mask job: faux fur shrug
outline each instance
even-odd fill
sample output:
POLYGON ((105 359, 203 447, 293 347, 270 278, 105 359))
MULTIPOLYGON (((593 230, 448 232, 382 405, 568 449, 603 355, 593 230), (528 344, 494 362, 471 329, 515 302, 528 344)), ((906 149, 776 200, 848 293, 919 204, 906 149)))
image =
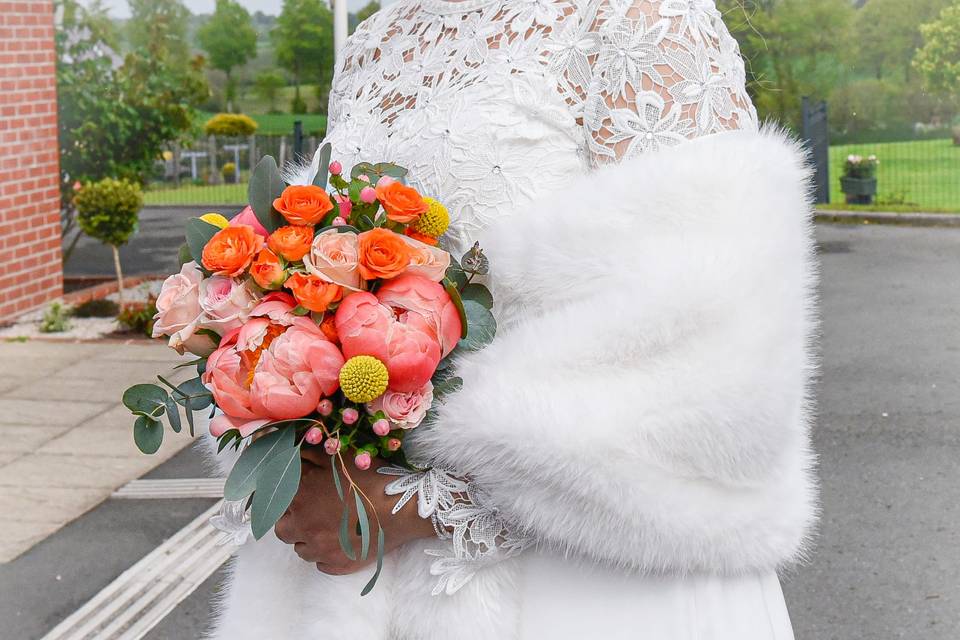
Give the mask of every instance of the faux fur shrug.
MULTIPOLYGON (((490 259, 502 329, 492 346, 458 363, 463 389, 445 401, 435 425, 413 431, 413 445, 437 462, 475 479, 506 518, 547 545, 578 557, 632 571, 737 573, 774 570, 802 556, 817 509, 809 448, 811 345, 815 332, 813 247, 805 155, 779 131, 761 133, 733 132, 713 136, 597 171, 491 227, 480 240, 490 259)), ((422 553, 438 540, 395 553, 374 593, 361 600, 357 594, 366 577, 327 578, 272 538, 241 548, 219 638, 324 638, 428 640, 509 640, 517 600, 513 578, 517 560, 482 570, 455 596, 431 596, 430 558, 422 553)))

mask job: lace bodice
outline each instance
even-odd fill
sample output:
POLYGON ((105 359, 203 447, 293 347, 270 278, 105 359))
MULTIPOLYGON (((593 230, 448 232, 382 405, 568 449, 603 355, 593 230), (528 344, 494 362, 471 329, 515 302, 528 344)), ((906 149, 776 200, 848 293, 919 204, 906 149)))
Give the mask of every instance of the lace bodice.
POLYGON ((360 25, 341 53, 330 101, 329 137, 335 156, 345 162, 391 160, 410 168, 413 184, 446 203, 455 218, 451 234, 461 250, 487 223, 593 167, 727 129, 757 127, 756 114, 745 91, 745 74, 737 43, 728 33, 712 0, 399 0, 360 25))
MULTIPOLYGON (((347 166, 362 161, 392 161, 408 167, 412 185, 445 203, 452 214, 451 251, 465 250, 487 223, 515 211, 520 215, 524 204, 599 166, 725 130, 757 128, 757 117, 745 90, 745 72, 737 43, 728 32, 712 0, 400 0, 363 23, 341 51, 330 100, 328 136, 335 157, 347 166)), ((417 495, 420 516, 432 518, 441 538, 452 539, 451 548, 438 552, 431 571, 440 578, 435 593, 455 593, 481 566, 514 555, 532 543, 482 499, 482 490, 439 468, 415 474, 392 469, 384 472, 399 476, 387 491, 401 496, 397 509, 417 495)))

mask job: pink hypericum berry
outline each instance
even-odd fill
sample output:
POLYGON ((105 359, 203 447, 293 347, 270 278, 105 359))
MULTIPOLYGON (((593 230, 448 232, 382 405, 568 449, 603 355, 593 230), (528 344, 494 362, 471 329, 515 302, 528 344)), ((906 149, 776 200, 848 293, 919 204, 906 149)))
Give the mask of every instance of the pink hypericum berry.
POLYGON ((389 176, 382 176, 377 183, 377 187, 385 187, 391 184, 397 180, 389 176))
POLYGON ((317 445, 321 443, 323 439, 323 432, 320 428, 316 427, 311 427, 306 433, 304 438, 307 443, 311 445, 317 445))
POLYGON ((342 411, 342 418, 344 423, 348 425, 353 425, 358 421, 359 417, 359 413, 356 409, 352 408, 347 408, 342 411))
POLYGON ((368 183, 370 183, 370 179, 368 175, 364 174, 362 174, 357 177, 358 180, 368 183))
POLYGON ((327 454, 332 456, 339 452, 341 445, 339 439, 335 438, 328 438, 324 443, 324 449, 327 454))
POLYGON ((354 458, 354 463, 357 468, 361 470, 366 470, 370 468, 372 461, 370 454, 367 452, 361 452, 354 458))
POLYGON ((342 164, 338 161, 332 161, 329 166, 329 173, 333 175, 337 175, 337 176, 341 175, 343 169, 342 164))
POLYGON ((401 439, 394 438, 390 438, 387 442, 387 448, 389 451, 394 452, 400 449, 402 445, 401 439))
POLYGON ((336 227, 341 226, 347 225, 347 221, 342 217, 338 216, 332 221, 332 225, 336 227))
POLYGON ((384 419, 380 419, 375 422, 372 427, 374 433, 378 436, 385 436, 389 434, 391 430, 390 424, 388 420, 384 419))
POLYGON ((367 204, 371 204, 376 201, 377 197, 376 190, 372 187, 364 187, 360 193, 360 197, 361 201, 367 204))
POLYGON ((333 412, 334 406, 332 401, 328 399, 324 399, 319 402, 317 410, 320 415, 326 417, 330 416, 333 412))

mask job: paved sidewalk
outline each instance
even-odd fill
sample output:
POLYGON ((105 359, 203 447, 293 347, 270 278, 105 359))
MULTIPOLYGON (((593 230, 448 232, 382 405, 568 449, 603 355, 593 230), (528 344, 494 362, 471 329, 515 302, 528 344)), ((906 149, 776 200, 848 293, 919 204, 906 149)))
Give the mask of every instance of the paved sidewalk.
POLYGON ((188 433, 174 434, 168 431, 159 453, 146 457, 135 448, 132 435, 133 417, 120 401, 124 389, 134 383, 155 381, 156 373, 172 375, 179 381, 189 376, 188 369, 172 370, 181 359, 163 344, 142 342, 74 343, 33 341, 0 343, 0 479, 0 564, 9 562, 34 545, 107 498, 116 489, 162 463, 191 442, 188 433))

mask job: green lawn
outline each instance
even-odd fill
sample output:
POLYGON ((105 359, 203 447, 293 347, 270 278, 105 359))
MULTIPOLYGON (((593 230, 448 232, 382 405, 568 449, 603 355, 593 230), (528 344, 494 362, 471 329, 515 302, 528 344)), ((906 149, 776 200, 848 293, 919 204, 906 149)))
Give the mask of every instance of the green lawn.
POLYGON ((209 205, 213 208, 219 205, 226 206, 243 205, 247 204, 247 184, 206 185, 202 186, 186 185, 176 188, 149 188, 145 191, 144 198, 146 205, 184 206, 209 205))
POLYGON ((960 212, 960 147, 954 145, 950 139, 889 143, 843 145, 830 148, 831 203, 843 204, 844 196, 840 189, 840 178, 846 157, 851 154, 866 155, 875 154, 880 160, 878 179, 878 208, 887 210, 940 211, 960 212))
MULTIPOLYGON (((292 115, 288 114, 267 114, 261 115, 247 114, 257 122, 258 126, 257 133, 263 135, 291 135, 293 131, 293 125, 296 120, 302 120, 304 133, 308 136, 326 129, 326 116, 317 114, 292 115)), ((214 114, 205 112, 199 112, 197 121, 202 125, 214 114)))

